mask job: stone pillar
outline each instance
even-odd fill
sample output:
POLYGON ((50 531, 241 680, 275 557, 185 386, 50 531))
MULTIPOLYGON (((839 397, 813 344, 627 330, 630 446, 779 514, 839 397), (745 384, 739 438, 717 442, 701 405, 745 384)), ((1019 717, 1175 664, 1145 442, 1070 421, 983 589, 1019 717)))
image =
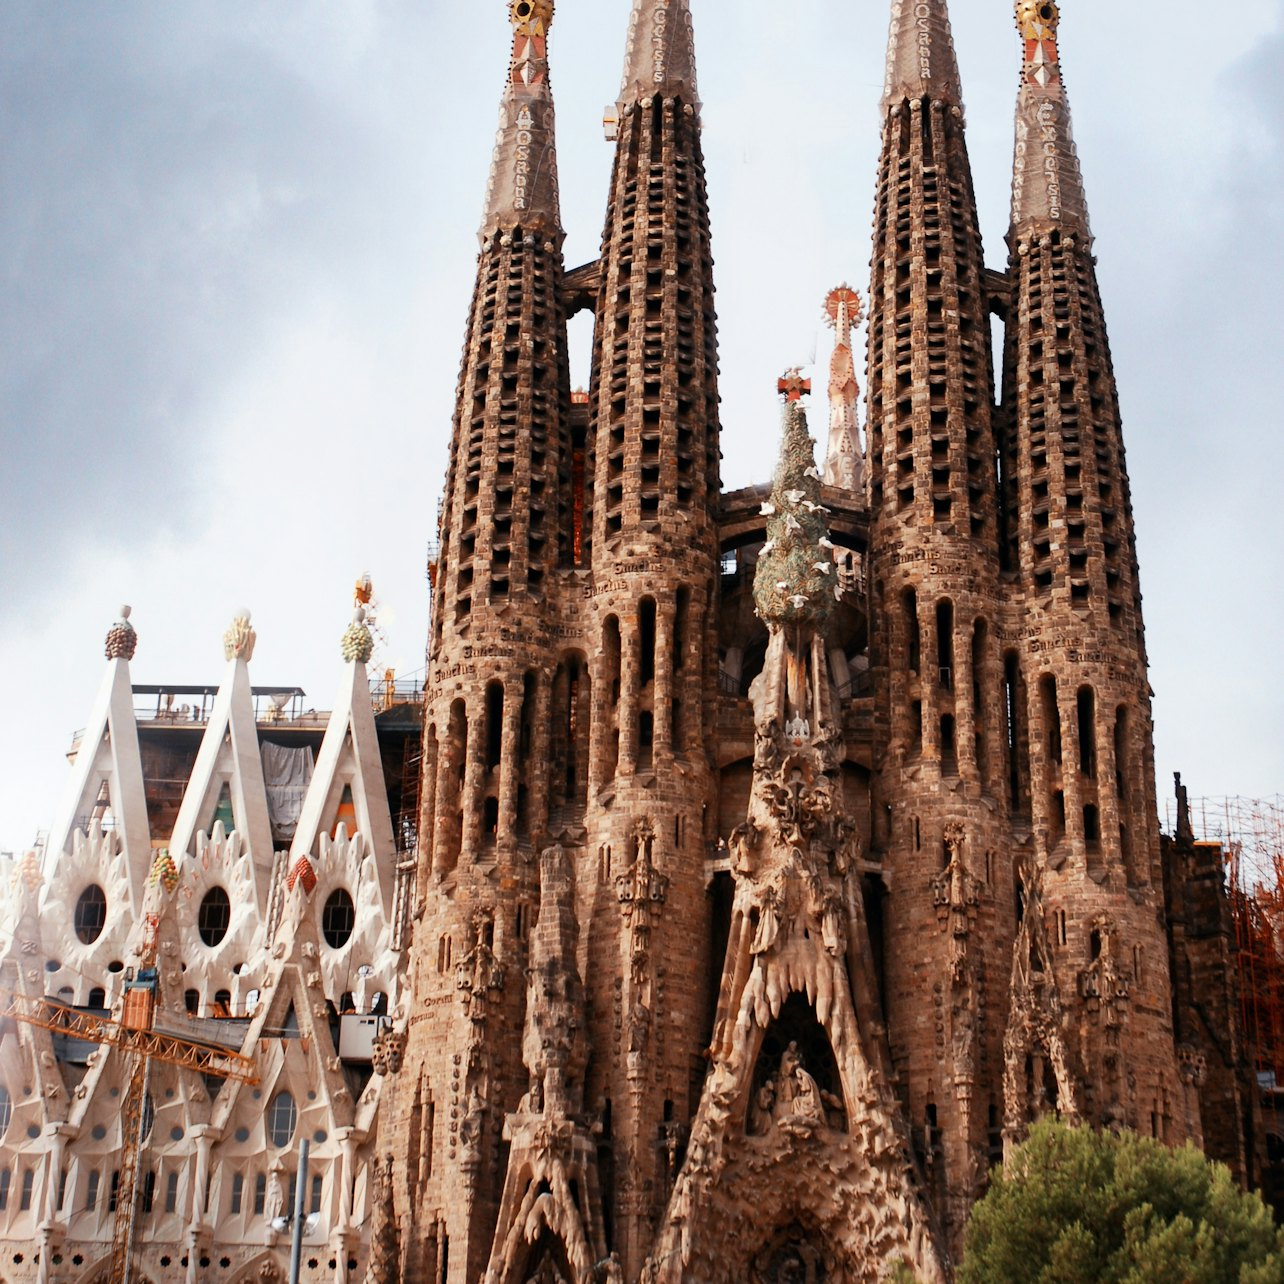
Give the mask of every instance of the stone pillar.
POLYGON ((201 1244, 208 1231, 205 1214, 207 1189, 210 1178, 212 1147, 220 1132, 208 1125, 195 1125, 190 1134, 197 1146, 190 1160, 191 1181, 189 1188, 190 1205, 186 1241, 188 1264, 185 1276, 186 1284, 198 1284, 201 1278, 199 1263, 201 1244))
POLYGON ((517 799, 521 773, 520 762, 520 740, 524 698, 524 682, 519 678, 509 680, 504 687, 504 706, 502 726, 497 841, 501 848, 506 844, 511 845, 516 841, 517 799))
POLYGON ((551 678, 547 673, 541 672, 537 676, 536 687, 530 797, 530 831, 537 850, 542 841, 540 837, 547 829, 549 804, 549 763, 551 748, 551 678))
POLYGON ((638 684, 640 668, 640 623, 635 611, 630 615, 621 614, 621 685, 619 731, 620 739, 617 775, 629 776, 635 773, 638 749, 638 684))
POLYGON ((479 696, 468 716, 468 738, 462 801, 462 822, 461 862, 466 865, 475 863, 480 852, 480 834, 482 818, 482 798, 486 744, 486 714, 484 688, 481 688, 479 696))

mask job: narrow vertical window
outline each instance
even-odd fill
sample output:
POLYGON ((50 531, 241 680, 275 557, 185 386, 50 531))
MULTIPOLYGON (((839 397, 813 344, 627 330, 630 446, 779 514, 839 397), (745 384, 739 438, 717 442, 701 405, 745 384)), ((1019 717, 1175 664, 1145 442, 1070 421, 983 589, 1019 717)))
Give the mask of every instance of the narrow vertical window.
POLYGON ((84 1207, 86 1211, 93 1211, 96 1207, 98 1198, 100 1182, 100 1173, 96 1170, 91 1170, 88 1175, 84 1207))
POLYGON ((1096 733, 1095 694, 1092 688, 1085 686, 1077 692, 1077 709, 1079 764, 1081 772, 1089 778, 1096 778, 1096 733))
POLYGON ((242 1210, 244 1187, 244 1176, 240 1173, 235 1173, 232 1178, 230 1204, 230 1214, 239 1215, 242 1210))

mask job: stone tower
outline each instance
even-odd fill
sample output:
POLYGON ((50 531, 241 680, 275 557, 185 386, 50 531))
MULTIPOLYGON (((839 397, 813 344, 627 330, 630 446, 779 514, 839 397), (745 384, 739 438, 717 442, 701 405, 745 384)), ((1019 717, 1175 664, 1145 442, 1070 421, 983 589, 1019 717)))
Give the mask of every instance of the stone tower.
POLYGON ((1189 1131, 1169 1013, 1144 647, 1118 411, 1057 56, 1055 4, 1018 6, 1024 50, 1008 272, 985 268, 946 0, 892 3, 869 305, 867 455, 860 461, 852 332, 863 305, 845 286, 827 301, 836 330, 827 459, 817 466, 798 374, 785 378, 783 446, 774 485, 722 494, 712 260, 692 26, 687 0, 633 0, 620 98, 607 119, 615 153, 599 260, 564 271, 547 55, 552 0, 515 0, 513 53, 483 226, 435 569, 409 1019, 383 1037, 391 1091, 379 1127, 394 1161, 377 1172, 383 1199, 374 1282, 871 1280, 902 1259, 925 1281, 946 1279, 989 1165, 1045 1111, 1179 1138, 1189 1131), (595 313, 590 392, 569 392, 565 322, 588 307, 595 313), (1000 396, 996 397, 991 315, 1007 323, 1000 396))
POLYGON ((1096 275, 1087 208, 1059 60, 1057 4, 1021 0, 1016 10, 1024 57, 1017 111, 1002 410, 1003 556, 1014 595, 1015 650, 1025 722, 1013 737, 1022 745, 1011 787, 1032 827, 1031 861, 1022 866, 1028 924, 1032 893, 1042 904, 1050 969, 1027 985, 1015 976, 1005 1086, 1008 1136, 1020 1135, 1022 1086, 1043 1102, 1059 1078, 1062 1108, 1098 1124, 1123 1124, 1172 1142, 1186 1136, 1172 1026, 1149 691, 1130 495, 1117 395, 1096 275), (1046 997, 1040 1012, 1039 990, 1066 1006, 1073 1039, 1064 1051, 1042 1046, 1031 1030, 1049 1021, 1046 997), (1036 1070, 1050 1053, 1059 1067, 1039 1085, 1036 1070))
POLYGON ((868 360, 871 511, 872 661, 876 691, 874 848, 895 890, 886 903, 888 939, 921 942, 919 949, 888 949, 886 979, 893 1065, 932 1194, 947 1225, 958 1225, 984 1176, 989 1135, 1002 1104, 996 1089, 1013 924, 1012 883, 1016 837, 1002 795, 1004 759, 999 643, 1005 624, 999 572, 991 346, 986 276, 966 142, 960 83, 945 0, 892 6, 873 250, 868 360), (980 894, 983 887, 1006 889, 1001 896, 980 894))
POLYGON ((476 286, 467 331, 440 531, 425 719, 421 857, 412 977, 415 996, 391 1133, 401 1139, 393 1179, 405 1278, 477 1280, 486 1269, 503 1187, 504 1122, 527 1086, 521 1047, 526 949, 540 890, 535 840, 546 831, 551 803, 567 773, 565 727, 588 712, 567 701, 584 664, 560 664, 557 576, 572 558, 572 446, 553 106, 547 52, 552 0, 512 0, 513 49, 481 230, 476 286))

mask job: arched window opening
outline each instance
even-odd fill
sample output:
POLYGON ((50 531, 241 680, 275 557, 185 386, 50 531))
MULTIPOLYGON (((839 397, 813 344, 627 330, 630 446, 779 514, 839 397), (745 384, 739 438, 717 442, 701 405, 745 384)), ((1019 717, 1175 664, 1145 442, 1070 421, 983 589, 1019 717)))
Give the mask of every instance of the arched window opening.
POLYGON ((921 670, 921 630, 918 617, 917 598, 913 589, 905 591, 902 596, 902 605, 906 638, 906 665, 913 674, 919 674, 921 670))
POLYGON ((916 700, 911 703, 910 710, 910 747, 909 751, 911 755, 919 755, 922 751, 923 721, 923 708, 922 701, 916 700))
POLYGON ((1099 811, 1096 805, 1088 804, 1083 807, 1083 825, 1085 842, 1094 846, 1100 843, 1100 826, 1099 811))
POLYGON ((499 825, 499 799, 493 795, 489 795, 483 801, 483 839, 489 845, 494 845, 497 841, 499 825))
POLYGON ((639 746, 638 763, 639 767, 646 768, 652 766, 654 737, 654 725, 653 714, 647 710, 641 710, 639 714, 639 746))
POLYGON ((297 1123, 298 1114, 295 1100, 289 1092, 282 1090, 272 1099, 267 1116, 267 1129, 269 1141, 274 1147, 283 1148, 289 1145, 293 1139, 297 1123))
POLYGON ((100 987, 94 987, 89 990, 87 998, 87 1007, 95 1009, 106 1009, 106 993, 104 988, 100 987))
POLYGON ((490 682, 486 688, 486 736, 485 763, 487 772, 492 771, 499 767, 502 755, 504 708, 504 689, 500 682, 490 682))
POLYGON ((1077 714, 1079 765, 1082 773, 1089 778, 1095 778, 1097 769, 1095 695, 1092 688, 1086 686, 1079 689, 1077 696, 1077 714))
POLYGON ((685 586, 678 589, 674 625, 674 632, 672 645, 673 667, 675 674, 683 671, 686 663, 687 638, 689 626, 690 590, 685 586))
POLYGON ((532 670, 524 674, 521 714, 519 725, 518 760, 520 765, 525 766, 529 760, 533 748, 536 702, 538 683, 538 675, 532 670))
POLYGON ((642 599, 639 605, 639 686, 644 688, 655 678, 656 629, 657 617, 656 604, 653 598, 647 597, 642 599))
POLYGON ((200 996, 198 989, 187 989, 184 993, 184 1006, 186 1013, 190 1016, 197 1016, 199 1012, 200 996))
POLYGON ((1040 679, 1039 688, 1041 710, 1045 733, 1045 747, 1050 762, 1059 765, 1062 761, 1062 740, 1056 678, 1050 674, 1046 674, 1040 679))
POLYGON ((938 674, 940 685, 946 690, 952 690, 954 682, 954 606, 949 600, 943 600, 937 604, 936 619, 938 662, 938 674))
POLYGON ((951 776, 958 774, 958 764, 956 738, 956 723, 953 715, 943 715, 940 721, 940 748, 942 773, 951 776))

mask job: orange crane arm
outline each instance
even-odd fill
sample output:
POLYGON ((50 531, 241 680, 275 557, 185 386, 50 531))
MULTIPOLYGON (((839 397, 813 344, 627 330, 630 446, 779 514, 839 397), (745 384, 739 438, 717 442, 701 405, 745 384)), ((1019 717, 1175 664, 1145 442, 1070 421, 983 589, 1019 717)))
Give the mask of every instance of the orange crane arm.
POLYGON ((152 1029, 131 1028, 112 1018, 65 1007, 52 1000, 0 991, 0 1020, 7 1018, 82 1040, 121 1048, 164 1063, 253 1085, 260 1081, 254 1060, 232 1051, 216 1048, 152 1029))

